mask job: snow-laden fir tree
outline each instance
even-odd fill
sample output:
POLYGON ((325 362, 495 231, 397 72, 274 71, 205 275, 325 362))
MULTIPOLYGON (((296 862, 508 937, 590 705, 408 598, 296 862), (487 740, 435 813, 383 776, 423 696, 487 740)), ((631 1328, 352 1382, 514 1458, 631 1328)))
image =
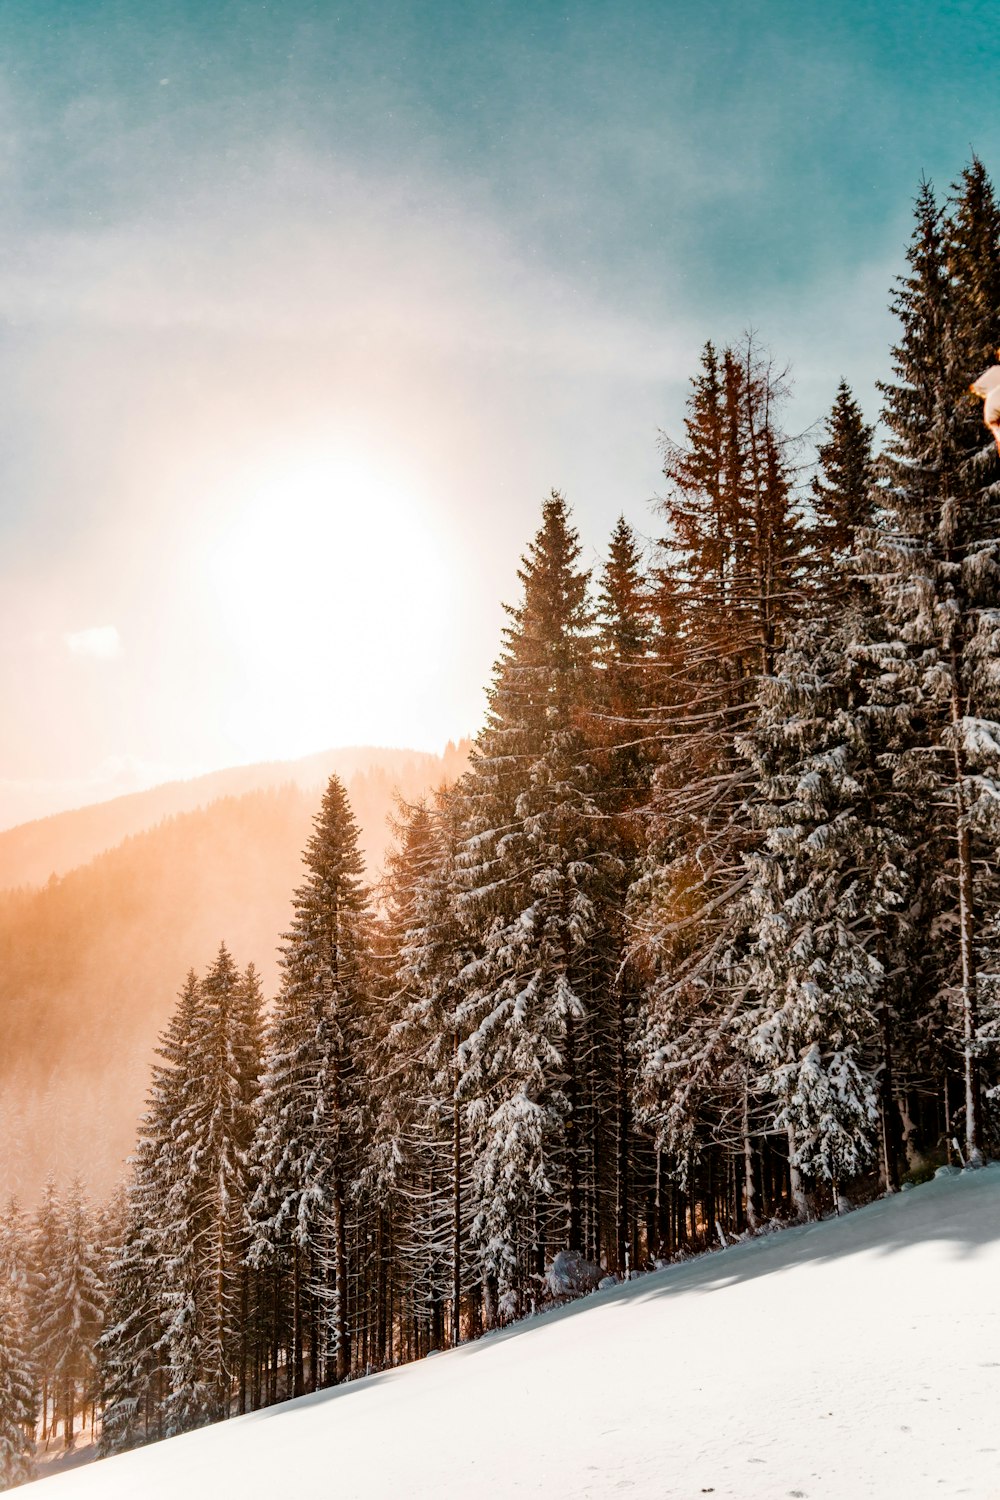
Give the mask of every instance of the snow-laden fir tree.
POLYGON ((255 1266, 273 1268, 279 1300, 289 1313, 288 1364, 292 1375, 290 1395, 305 1390, 307 1347, 309 1385, 347 1378, 352 1365, 352 1286, 358 1249, 352 1238, 364 1137, 364 1054, 370 1008, 370 915, 357 827, 341 781, 334 775, 328 783, 303 858, 307 875, 293 897, 294 916, 281 951, 282 982, 269 1024, 252 1159, 256 1187, 251 1205, 253 1232, 250 1254, 255 1266))
POLYGON ((13 1488, 31 1479, 37 1407, 35 1376, 24 1312, 24 1303, 13 1286, 1 1285, 0 1290, 0 1489, 13 1488))
POLYGON ((905 671, 899 671, 900 703, 909 718, 909 743, 895 762, 896 782, 919 794, 925 816, 913 832, 923 866, 926 1006, 946 1015, 945 1046, 961 1062, 965 1155, 973 1163, 982 1159, 983 1144, 979 971, 998 903, 995 875, 1000 777, 1000 500, 995 449, 985 438, 967 386, 982 367, 984 352, 1000 343, 997 261, 1000 257, 1000 215, 982 165, 975 161, 957 185, 944 213, 927 183, 920 188, 906 274, 897 283, 893 305, 901 330, 893 354, 893 379, 882 386, 890 438, 883 465, 888 479, 886 522, 879 537, 879 582, 883 608, 895 635, 906 647, 905 671))
POLYGON ((149 1212, 151 1179, 145 1175, 141 1145, 133 1161, 133 1177, 127 1187, 127 1206, 121 1241, 115 1248, 107 1268, 107 1323, 98 1345, 101 1396, 103 1410, 100 1452, 103 1457, 164 1435, 163 1421, 165 1389, 161 1322, 162 1272, 161 1245, 156 1216, 149 1212))
POLYGON ((371 1151, 372 1194, 392 1207, 392 1277, 419 1339, 417 1351, 457 1343, 461 1337, 463 1304, 469 1307, 469 1327, 476 1327, 478 1285, 471 1245, 466 1108, 458 1098, 458 1048, 464 1037, 455 1013, 463 995, 458 977, 469 955, 454 903, 455 812, 452 798, 441 792, 431 806, 423 802, 402 811, 382 891, 388 995, 377 1057, 376 1110, 371 1151))
MULTIPOLYGON (((748 881, 745 859, 760 838, 748 810, 753 778, 736 742, 748 726, 759 683, 771 674, 789 627, 801 611, 807 541, 797 500, 792 445, 779 420, 788 389, 786 377, 750 336, 720 354, 708 343, 688 401, 684 443, 664 441, 664 470, 669 487, 661 506, 668 528, 662 547, 677 617, 677 635, 669 662, 671 689, 660 721, 661 755, 655 780, 646 868, 630 894, 635 946, 651 973, 638 1051, 637 1108, 679 1184, 686 1185, 704 1143, 715 1137, 737 1145, 746 1102, 745 1075, 736 1036, 742 994, 734 971, 742 936, 738 900, 748 881)), ((716 1162, 710 1150, 702 1176, 706 1226, 714 1220, 716 1162)), ((725 1181, 731 1173, 725 1162, 718 1164, 725 1181)))
POLYGON ((53 1234, 47 1247, 50 1258, 44 1270, 44 1289, 38 1305, 38 1322, 33 1330, 40 1359, 46 1369, 54 1403, 53 1428, 61 1416, 66 1447, 73 1445, 76 1414, 96 1397, 96 1345, 101 1332, 105 1302, 103 1255, 94 1214, 78 1180, 74 1180, 59 1207, 53 1234))
POLYGON ((194 1034, 200 999, 199 979, 192 969, 188 975, 164 1031, 159 1038, 145 1113, 141 1119, 126 1190, 126 1211, 122 1239, 110 1264, 106 1327, 100 1343, 103 1416, 101 1445, 102 1453, 116 1452, 165 1434, 168 1387, 168 1270, 175 1247, 166 1204, 174 1202, 184 1166, 175 1128, 194 1084, 194 1034))
POLYGON ((245 1407, 247 1303, 245 1274, 247 1162, 260 1065, 261 987, 252 966, 242 974, 223 945, 202 982, 191 972, 157 1049, 158 1058, 127 1189, 120 1233, 111 1259, 107 1327, 100 1344, 101 1381, 104 1403, 102 1450, 108 1453, 228 1415, 234 1382, 245 1407))
POLYGON ((600 889, 611 859, 595 843, 594 769, 581 723, 587 708, 593 672, 593 628, 579 543, 563 497, 553 492, 518 574, 523 591, 520 604, 508 607, 509 622, 492 683, 486 724, 476 742, 469 772, 460 787, 463 825, 462 915, 476 934, 478 951, 462 976, 468 992, 458 1016, 468 1035, 459 1048, 461 1098, 468 1103, 473 1140, 473 1187, 477 1210, 474 1230, 491 1294, 497 1287, 503 1316, 519 1308, 531 1275, 541 1276, 546 1254, 563 1247, 584 1249, 585 1195, 592 1198, 588 1131, 591 998, 604 965, 597 960, 606 938, 599 913, 600 889))
POLYGON ((176 1118, 160 1227, 164 1274, 165 1346, 169 1362, 168 1431, 180 1431, 228 1415, 234 1382, 240 1376, 242 1267, 247 1241, 245 1222, 247 1165, 260 1067, 260 992, 254 973, 241 974, 223 943, 214 962, 198 986, 192 1011, 184 1083, 176 1118))
MULTIPOLYGON (((50 1282, 60 1253, 62 1224, 62 1208, 54 1176, 50 1175, 45 1182, 40 1199, 32 1217, 28 1233, 28 1257, 29 1263, 26 1324, 33 1329, 40 1329, 48 1315, 50 1282)), ((33 1354, 41 1401, 41 1439, 45 1441, 56 1428, 57 1396, 53 1381, 55 1353, 36 1341, 33 1354)))
MULTIPOLYGON (((593 1077, 595 1177, 611 1214, 607 1247, 609 1268, 623 1274, 638 1260, 637 1215, 640 1202, 648 1202, 650 1151, 635 1129, 632 1106, 633 1056, 642 980, 628 954, 626 903, 645 846, 646 816, 659 747, 659 720, 672 686, 669 673, 673 597, 665 578, 650 579, 633 529, 621 516, 615 526, 599 577, 596 604, 596 666, 589 733, 596 770, 594 797, 601 811, 598 839, 617 863, 608 869, 602 910, 608 926, 609 967, 599 986, 599 1003, 592 1008, 592 1031, 601 1043, 593 1077)), ((596 1259, 604 1247, 600 1241, 592 1247, 596 1259)), ((654 1226, 651 1239, 659 1239, 659 1226, 654 1226)))
POLYGON ((865 422, 864 414, 846 380, 841 380, 827 421, 824 439, 818 446, 819 467, 810 487, 816 522, 812 536, 818 564, 810 575, 818 596, 815 605, 821 616, 832 616, 835 595, 850 588, 851 571, 847 566, 860 531, 872 524, 876 474, 872 426, 865 422))
POLYGON ((31 1251, 29 1222, 18 1201, 12 1197, 6 1204, 0 1225, 0 1488, 12 1487, 30 1478, 38 1404, 37 1371, 31 1351, 28 1322, 31 1290, 31 1251))
MULTIPOLYGON (((868 586, 858 575, 857 539, 873 522, 875 500, 872 436, 846 383, 841 383, 819 452, 820 471, 812 487, 819 521, 814 610, 796 627, 772 674, 761 681, 751 726, 739 745, 753 771, 752 813, 765 843, 747 856, 751 881, 740 906, 747 925, 747 950, 737 977, 745 992, 739 1026, 749 1095, 764 1106, 768 1128, 786 1131, 793 1203, 800 1215, 807 1211, 806 1180, 837 1182, 859 1175, 874 1153, 876 1123, 892 1106, 886 970, 900 949, 897 930, 907 888, 906 849, 892 823, 898 818, 881 765, 892 742, 891 713, 883 701, 882 625, 868 586)), ((887 1120, 882 1156, 890 1183, 896 1179, 894 1122, 887 1120)), ((748 1219, 754 1194, 749 1138, 745 1140, 748 1219)))

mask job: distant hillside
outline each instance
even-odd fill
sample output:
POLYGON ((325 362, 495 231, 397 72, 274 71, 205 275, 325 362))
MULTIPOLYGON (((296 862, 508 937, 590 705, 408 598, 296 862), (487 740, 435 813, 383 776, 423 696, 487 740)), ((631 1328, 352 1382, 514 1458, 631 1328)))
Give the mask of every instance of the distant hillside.
MULTIPOLYGON (((46 1171, 81 1172, 97 1190, 111 1185, 132 1145, 135 1124, 144 1100, 153 1047, 189 967, 204 968, 224 939, 241 967, 253 960, 270 995, 277 979, 276 946, 287 925, 292 891, 301 877, 301 855, 326 773, 317 763, 312 788, 291 784, 260 788, 169 817, 40 888, 0 892, 0 1141, 0 1193, 15 1189, 30 1201, 46 1171)), ((346 781, 372 874, 378 871, 388 839, 386 823, 396 789, 411 800, 461 769, 461 753, 455 751, 447 764, 439 757, 413 756, 357 772, 346 781)))
MULTIPOLYGON (((291 784, 308 791, 321 788, 333 771, 347 784, 365 777, 374 804, 386 789, 398 786, 412 795, 442 779, 453 780, 464 768, 469 746, 465 743, 449 746, 442 757, 423 752, 373 747, 349 747, 324 751, 295 761, 273 762, 230 768, 189 780, 179 781, 43 818, 0 832, 0 890, 45 883, 52 874, 61 875, 170 816, 194 810, 226 797, 264 788, 291 784)), ((358 819, 368 831, 374 826, 359 808, 358 819)), ((382 836, 375 830, 373 849, 382 836)))

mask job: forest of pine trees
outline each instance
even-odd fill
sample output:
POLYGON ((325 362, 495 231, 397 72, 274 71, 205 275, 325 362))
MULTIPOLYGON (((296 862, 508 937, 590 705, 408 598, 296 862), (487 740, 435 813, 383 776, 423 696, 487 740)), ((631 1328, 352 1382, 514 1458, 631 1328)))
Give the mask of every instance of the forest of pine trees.
POLYGON ((266 1003, 252 967, 241 969, 224 946, 205 975, 189 974, 161 1042, 126 1186, 98 1213, 76 1185, 47 1188, 31 1218, 12 1208, 0 1239, 0 1471, 9 1485, 28 1475, 33 1442, 66 1442, 88 1424, 107 1454, 443 1349, 560 1298, 781 1221, 837 1212, 950 1164, 975 1166, 1000 1145, 1000 462, 967 388, 1000 346, 1000 210, 982 164, 974 158, 943 205, 922 185, 905 269, 892 294, 898 325, 877 433, 841 381, 811 462, 785 425, 789 378, 752 335, 724 349, 707 343, 691 385, 683 434, 662 440, 665 487, 650 555, 622 518, 601 567, 590 573, 565 499, 553 492, 524 555, 468 773, 424 804, 401 807, 384 878, 367 889, 357 827, 342 784, 333 776, 316 815, 282 948, 280 990, 266 1003))

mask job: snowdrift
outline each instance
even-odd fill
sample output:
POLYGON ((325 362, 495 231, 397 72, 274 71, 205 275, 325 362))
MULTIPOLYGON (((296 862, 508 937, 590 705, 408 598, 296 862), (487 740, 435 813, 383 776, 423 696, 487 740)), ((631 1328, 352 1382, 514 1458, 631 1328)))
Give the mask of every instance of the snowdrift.
POLYGON ((692 1497, 918 1500, 925 1496, 1000 1496, 1000 1166, 941 1179, 839 1218, 759 1238, 605 1291, 447 1354, 41 1481, 45 1500, 133 1500, 137 1496, 192 1500, 271 1500, 278 1494, 430 1500, 526 1495, 556 1497, 692 1497))

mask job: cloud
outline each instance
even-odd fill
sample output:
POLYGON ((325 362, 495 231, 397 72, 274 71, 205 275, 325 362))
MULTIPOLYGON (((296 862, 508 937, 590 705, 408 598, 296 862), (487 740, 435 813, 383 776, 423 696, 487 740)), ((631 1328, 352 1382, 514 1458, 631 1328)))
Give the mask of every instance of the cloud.
POLYGON ((122 642, 117 628, 112 625, 87 628, 81 631, 67 633, 63 637, 71 655, 78 657, 87 657, 99 660, 111 660, 122 655, 122 642))
POLYGON ((423 358, 429 349, 606 376, 661 380, 678 377, 677 326, 652 328, 646 308, 621 306, 578 276, 580 266, 547 267, 518 233, 447 181, 323 157, 275 139, 256 160, 253 195, 196 163, 188 192, 101 225, 43 226, 28 220, 0 229, 0 315, 22 330, 55 330, 62 338, 86 330, 159 338, 174 331, 203 349, 221 336, 326 344, 355 351, 379 346, 423 358))

